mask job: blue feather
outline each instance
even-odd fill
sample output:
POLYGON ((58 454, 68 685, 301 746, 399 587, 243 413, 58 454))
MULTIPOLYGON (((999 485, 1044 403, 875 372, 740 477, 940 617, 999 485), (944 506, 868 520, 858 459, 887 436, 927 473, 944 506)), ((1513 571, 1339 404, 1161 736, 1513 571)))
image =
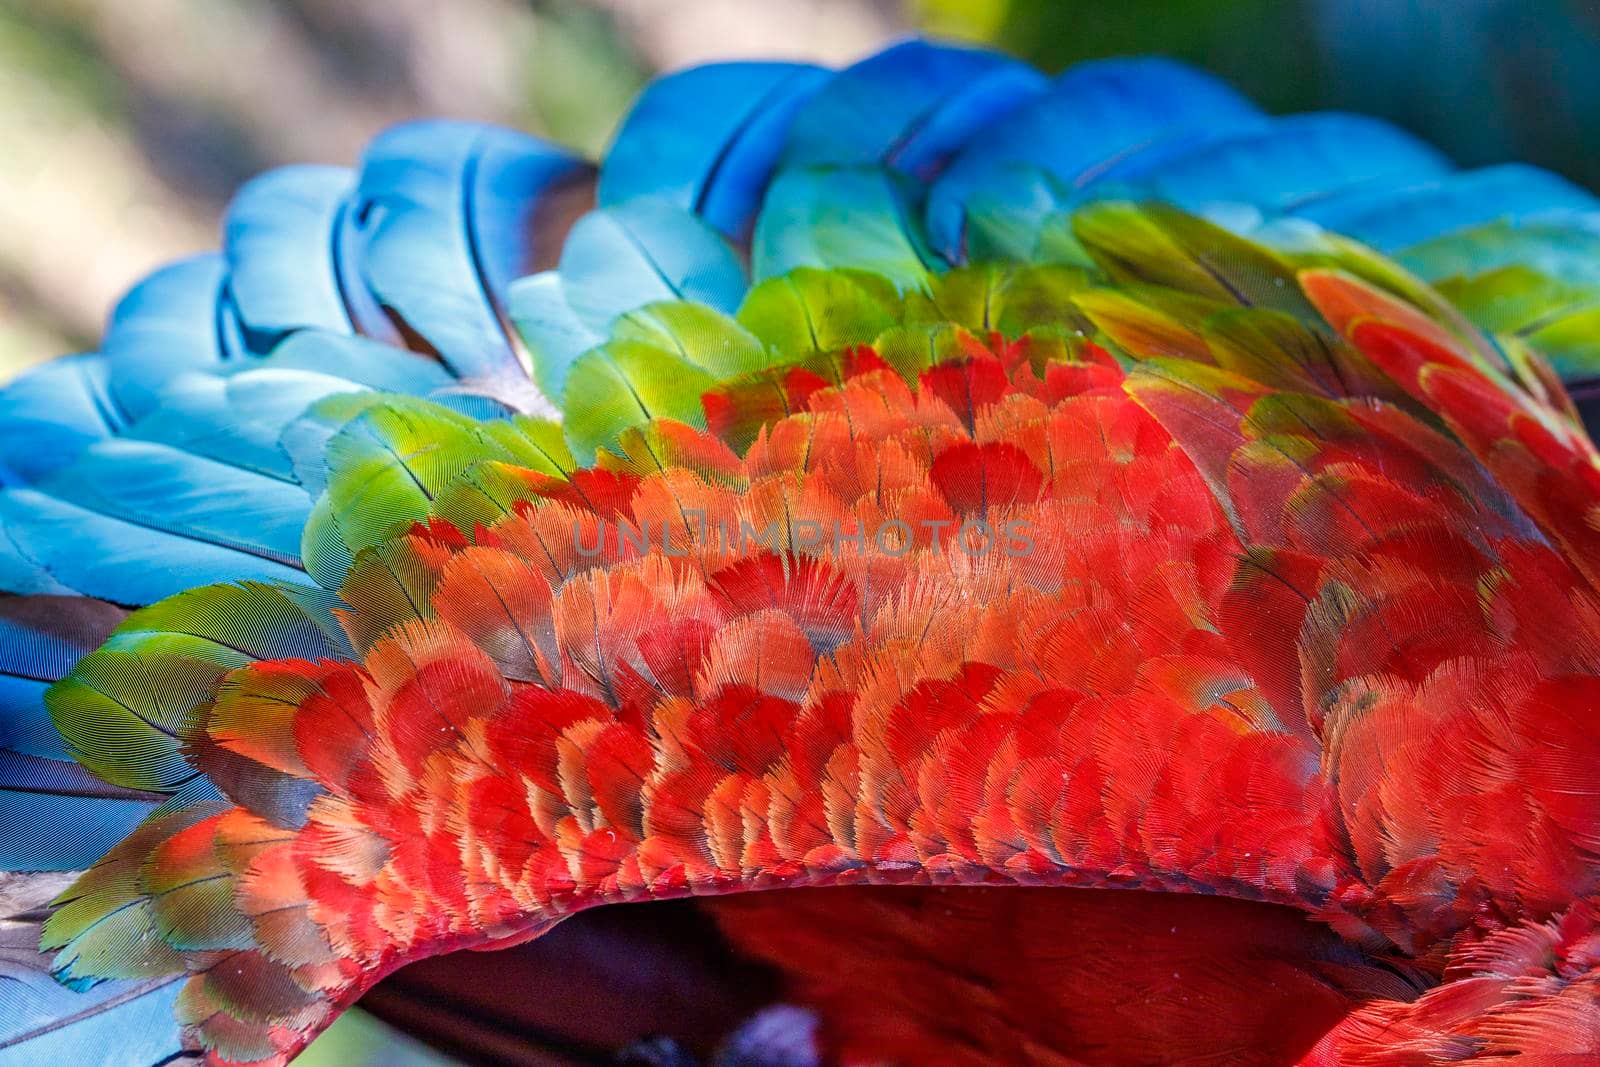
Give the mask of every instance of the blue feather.
POLYGON ((33 1067, 45 1063, 71 1064, 75 1067, 153 1067, 170 1062, 183 1051, 179 1029, 174 1022, 177 997, 183 983, 181 974, 143 983, 131 981, 106 982, 80 993, 57 983, 41 962, 31 965, 0 957, 0 1067, 33 1067))
POLYGON ((344 167, 294 166, 268 172, 242 187, 229 205, 224 224, 224 249, 230 271, 229 285, 241 319, 252 333, 271 339, 310 326, 348 334, 354 327, 342 293, 337 263, 340 216, 354 184, 354 175, 344 167))
POLYGON ((238 334, 228 321, 224 260, 217 254, 206 254, 173 263, 151 274, 127 293, 114 310, 101 349, 110 367, 110 393, 117 407, 131 420, 156 408, 158 395, 167 380, 186 371, 211 369, 224 360, 238 355, 238 334))
POLYGON ((748 233, 796 112, 833 73, 810 65, 779 63, 726 63, 697 68, 660 79, 647 88, 631 110, 608 153, 598 186, 598 205, 607 208, 641 196, 658 196, 679 207, 696 213, 722 233, 736 239, 748 233))
MULTIPOLYGON (((44 710, 42 701, 44 692, 54 679, 42 680, 5 666, 0 666, 0 753, 15 752, 44 757, 67 758, 59 736, 44 710)), ((0 628, 0 640, 15 641, 14 637, 0 628)))
POLYGON ((543 213, 565 188, 577 188, 589 203, 588 185, 593 181, 593 167, 562 149, 525 135, 485 127, 483 144, 466 187, 472 252, 485 291, 503 322, 507 289, 513 281, 533 271, 541 262, 555 263, 566 235, 560 218, 545 226, 543 213))
MULTIPOLYGON (((46 594, 59 595, 69 594, 73 591, 58 581, 37 561, 23 551, 13 539, 2 514, 0 514, 0 591, 24 594, 46 594)), ((0 499, 9 490, 0 487, 0 499)))
POLYGON ((143 441, 156 442, 187 453, 282 481, 295 482, 293 465, 281 445, 281 433, 313 404, 332 394, 365 391, 365 387, 348 380, 314 372, 267 367, 233 375, 187 375, 171 384, 163 396, 162 407, 137 425, 128 436, 143 441))
POLYGON ((432 346, 459 376, 488 378, 520 371, 520 363, 500 319, 501 288, 526 269, 532 255, 530 232, 539 195, 553 182, 573 174, 572 158, 522 134, 471 124, 435 120, 391 128, 368 146, 360 179, 357 219, 363 233, 362 268, 367 282, 389 312, 432 346))
POLYGON ((126 422, 111 400, 108 388, 109 370, 103 356, 81 355, 49 361, 30 370, 0 391, 0 481, 35 481, 70 461, 85 445, 120 431, 126 422))
POLYGON ((1069 183, 1144 145, 1183 130, 1212 128, 1259 116, 1259 109, 1224 84, 1187 66, 1160 59, 1120 59, 1081 64, 1061 75, 1040 95, 986 129, 952 160, 942 176, 931 186, 927 197, 926 224, 931 245, 952 262, 963 259, 968 200, 992 180, 1020 168, 1034 168, 1069 183))
POLYGON ((127 615, 110 604, 82 597, 0 596, 0 871, 78 870, 92 863, 138 823, 163 798, 133 793, 101 781, 75 763, 43 704, 43 695, 48 686, 69 673, 80 657, 97 646, 127 615), (63 825, 72 827, 72 833, 62 834, 63 825))
MULTIPOLYGON (((911 40, 870 56, 833 77, 803 106, 792 122, 783 161, 786 167, 821 166, 855 166, 881 163, 898 154, 909 157, 913 169, 952 150, 972 127, 972 107, 959 105, 954 109, 961 121, 944 124, 932 122, 947 101, 959 100, 989 76, 1021 66, 1014 61, 994 53, 911 40), (915 145, 930 123, 934 134, 925 145, 915 145)), ((1017 82, 1002 82, 1015 89, 1017 82)))
POLYGON ((141 794, 103 782, 69 757, 49 758, 0 748, 0 870, 14 873, 81 870, 93 864, 128 834, 166 798, 158 794, 141 794), (62 833, 62 827, 71 827, 71 833, 62 833))
MULTIPOLYGON (((6 753, 0 751, 0 870, 11 872, 78 871, 93 864, 130 833, 159 805, 152 801, 69 795, 60 791, 32 792, 16 790, 5 780, 6 753)), ((60 772, 99 782, 75 762, 39 760, 60 772)), ((117 788, 100 783, 107 791, 117 788)))
POLYGON ((931 180, 955 153, 976 138, 981 138, 991 126, 1041 95, 1049 82, 1033 68, 1017 63, 1008 63, 992 69, 950 93, 903 134, 885 155, 884 162, 895 169, 925 181, 931 180))
POLYGON ((1325 227, 1390 252, 1455 231, 1497 220, 1515 222, 1555 212, 1595 211, 1600 204, 1592 194, 1548 171, 1517 163, 1449 175, 1438 181, 1396 188, 1358 189, 1346 194, 1313 202, 1295 213, 1325 227))
POLYGON ((722 236, 694 215, 659 198, 640 198, 612 208, 597 209, 580 219, 569 234, 559 266, 564 296, 576 320, 592 333, 607 335, 611 322, 619 315, 658 300, 683 299, 701 302, 730 313, 738 307, 746 287, 746 277, 738 258, 722 236))
POLYGON ((113 605, 87 598, 54 596, 0 596, 0 750, 59 759, 67 758, 61 739, 38 702, 45 687, 65 676, 81 656, 99 645, 127 614, 113 605))
POLYGON ((315 330, 300 331, 281 342, 254 369, 303 370, 339 378, 371 389, 420 395, 454 384, 455 380, 446 367, 425 355, 399 350, 363 337, 346 336, 315 330))
POLYGON ((71 591, 121 604, 142 605, 199 585, 246 579, 309 584, 303 571, 266 555, 111 516, 26 487, 0 488, 0 531, 9 537, 21 559, 34 562, 40 571, 71 591))
POLYGON ((567 300, 560 271, 551 270, 522 279, 512 285, 509 296, 510 314, 530 356, 535 382, 549 396, 561 396, 564 388, 567 370, 579 355, 606 340, 603 334, 588 327, 577 318, 567 300))
POLYGON ((1365 117, 1335 113, 1317 113, 1242 125, 1210 134, 1172 139, 1134 153, 1104 171, 1090 186, 1094 193, 1120 195, 1127 187, 1195 211, 1220 203, 1247 203, 1273 214, 1289 212, 1316 199, 1361 186, 1421 181, 1442 177, 1451 170, 1449 162, 1435 150, 1389 124, 1365 117))
POLYGON ((126 438, 108 440, 88 447, 77 460, 38 487, 55 498, 151 529, 163 530, 208 543, 232 548, 293 567, 298 566, 299 534, 310 508, 310 499, 301 487, 155 442, 126 438))
POLYGON ((371 235, 363 227, 356 197, 351 196, 337 216, 335 232, 332 239, 335 252, 333 263, 337 282, 348 313, 358 333, 378 343, 397 348, 407 348, 407 343, 396 324, 372 290, 369 279, 364 272, 364 255, 371 235))
POLYGON ((373 390, 424 395, 459 384, 441 364, 423 355, 400 351, 363 338, 343 336, 319 330, 301 330, 279 343, 269 356, 233 366, 228 374, 187 374, 169 383, 161 396, 161 407, 128 431, 128 436, 161 443, 236 467, 286 481, 295 481, 294 467, 281 441, 282 433, 313 404, 331 395, 373 390))

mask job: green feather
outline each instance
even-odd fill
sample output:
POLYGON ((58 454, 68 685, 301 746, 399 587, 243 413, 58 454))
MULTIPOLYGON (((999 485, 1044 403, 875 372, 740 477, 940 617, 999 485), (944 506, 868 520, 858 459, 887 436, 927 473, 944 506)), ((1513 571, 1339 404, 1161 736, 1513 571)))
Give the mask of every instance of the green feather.
POLYGON ((755 286, 747 295, 737 315, 738 322, 776 354, 775 364, 797 363, 812 353, 833 354, 855 345, 871 343, 881 333, 901 320, 901 299, 891 283, 873 274, 852 270, 825 271, 805 267, 755 286))
POLYGON ((517 504, 535 501, 538 495, 530 489, 523 465, 498 461, 490 461, 475 465, 455 478, 435 497, 432 513, 449 522, 466 535, 472 538, 480 525, 488 526, 514 511, 517 504))
POLYGON ((644 306, 620 318, 613 327, 612 340, 651 345, 720 377, 732 377, 768 366, 769 356, 763 343, 734 319, 705 305, 686 302, 660 302, 644 306))
POLYGON ((580 357, 569 374, 563 405, 567 437, 576 453, 588 459, 598 448, 615 446, 622 431, 664 417, 699 426, 704 424, 700 397, 720 381, 756 372, 768 366, 771 356, 762 341, 735 320, 711 308, 686 302, 660 302, 642 307, 616 321, 610 340, 580 357))
POLYGON ((183 753, 183 739, 197 725, 199 711, 224 673, 251 661, 246 655, 221 649, 216 643, 184 635, 142 634, 116 639, 79 661, 70 675, 47 690, 45 701, 52 718, 78 761, 101 778, 126 788, 171 791, 197 774, 183 753))
POLYGON ((920 374, 932 366, 961 358, 965 353, 961 345, 962 338, 967 332, 960 327, 949 323, 910 323, 890 328, 879 336, 874 345, 874 349, 880 357, 909 382, 915 382, 920 374))
POLYGON ((1447 279, 1472 277, 1510 266, 1519 266, 1576 286, 1600 286, 1600 233, 1588 226, 1546 222, 1512 223, 1503 220, 1455 231, 1400 251, 1394 258, 1399 264, 1422 278, 1437 282, 1447 279))
POLYGON ((905 317, 908 322, 955 323, 982 337, 993 330, 1013 339, 1034 330, 1047 328, 1087 331, 1091 325, 1074 304, 1074 296, 1092 284, 1090 274, 1081 267, 1057 264, 1019 266, 1006 264, 988 263, 954 270, 934 280, 927 295, 914 293, 907 296, 905 317))
POLYGON ((578 465, 568 446, 562 426, 554 421, 523 416, 508 419, 485 421, 476 424, 481 433, 501 451, 492 459, 509 461, 522 468, 563 477, 578 465))
MULTIPOLYGON (((1452 278, 1439 283, 1438 289, 1477 325, 1496 334, 1517 338, 1530 344, 1547 358, 1561 377, 1569 379, 1594 375, 1600 366, 1600 288, 1566 283, 1525 266, 1502 267, 1470 278, 1452 278)), ((1501 344, 1510 358, 1509 346, 1501 344)))
POLYGON ((1600 303, 1573 310, 1531 329, 1520 331, 1519 335, 1544 356, 1564 381, 1600 375, 1600 303))
POLYGON ((347 576, 340 593, 352 610, 344 616, 352 643, 362 655, 381 637, 399 624, 433 617, 432 595, 439 576, 437 571, 422 557, 412 539, 398 539, 361 551, 347 576))
POLYGON ((1322 326, 1314 326, 1287 313, 1259 308, 1221 310, 1203 321, 1200 332, 1218 366, 1275 388, 1333 396, 1356 394, 1376 396, 1411 407, 1414 402, 1354 347, 1322 326))
POLYGON ((184 972, 186 964, 180 952, 160 935, 161 926, 144 879, 151 854, 163 841, 227 807, 224 803, 211 801, 180 808, 165 805, 146 819, 133 833, 87 871, 55 901, 56 907, 44 925, 40 946, 46 950, 60 950, 54 962, 58 977, 71 984, 121 978, 137 979, 184 972))
POLYGON ((325 588, 337 590, 358 552, 402 532, 414 522, 425 519, 434 496, 458 474, 484 459, 507 458, 502 449, 490 443, 472 419, 428 402, 390 398, 389 402, 369 408, 333 436, 327 448, 328 486, 311 511, 302 538, 302 557, 308 572, 325 588))
POLYGON ((1309 319, 1316 315, 1301 293, 1291 265, 1262 246, 1170 206, 1110 201, 1092 204, 1078 210, 1072 217, 1074 235, 1112 282, 1157 285, 1222 303, 1275 308, 1309 319))
POLYGON ((349 654, 349 647, 333 624, 326 597, 259 583, 202 587, 176 595, 130 615, 97 650, 80 659, 70 674, 46 692, 46 708, 79 762, 105 780, 130 788, 172 791, 197 775, 184 751, 219 680, 227 671, 258 660, 284 658, 320 659, 349 654))
POLYGON ((1077 295, 1075 303, 1103 335, 1119 349, 1137 358, 1173 356, 1208 364, 1212 359, 1203 335, 1205 323, 1232 305, 1178 291, 1150 286, 1128 286, 1121 288, 1096 288, 1077 295))
POLYGON ((564 408, 566 433, 575 453, 586 460, 592 458, 597 449, 614 443, 623 429, 644 424, 654 418, 671 418, 697 425, 702 424, 700 396, 716 384, 716 377, 694 363, 651 344, 624 340, 609 342, 581 356, 568 377, 564 408))

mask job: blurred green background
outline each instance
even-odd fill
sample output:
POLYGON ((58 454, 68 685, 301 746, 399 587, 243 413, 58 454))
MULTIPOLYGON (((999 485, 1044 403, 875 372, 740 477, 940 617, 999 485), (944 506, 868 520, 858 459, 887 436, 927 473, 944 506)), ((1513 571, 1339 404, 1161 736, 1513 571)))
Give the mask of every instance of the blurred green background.
MULTIPOLYGON (((720 58, 771 56, 842 64, 915 31, 995 44, 1052 71, 1083 58, 1150 51, 1185 58, 1225 76, 1272 110, 1338 107, 1381 114, 1418 132, 1467 164, 1525 158, 1600 188, 1600 28, 1600 0, 448 0, 0 0, 0 380, 40 358, 93 346, 112 303, 139 276, 167 259, 215 246, 219 216, 233 187, 264 167, 295 161, 352 161, 376 129, 409 116, 440 114, 508 123, 598 153, 638 87, 655 72, 720 58)), ((358 1013, 333 1028, 301 1062, 320 1067, 446 1063, 358 1013)))
POLYGON ((352 161, 374 129, 411 115, 444 114, 507 122, 598 152, 636 89, 654 72, 729 56, 779 56, 842 63, 915 30, 994 44, 1053 71, 1084 57, 1154 51, 1189 59, 1227 77, 1274 110, 1338 107, 1381 113, 1416 130, 1468 163, 1520 157, 1543 163, 1593 186, 1600 185, 1600 61, 1600 0, 660 0, 137 0, 0 0, 0 324, 0 377, 49 354, 92 346, 113 301, 138 276, 168 258, 213 246, 219 213, 238 182, 281 161, 352 161))

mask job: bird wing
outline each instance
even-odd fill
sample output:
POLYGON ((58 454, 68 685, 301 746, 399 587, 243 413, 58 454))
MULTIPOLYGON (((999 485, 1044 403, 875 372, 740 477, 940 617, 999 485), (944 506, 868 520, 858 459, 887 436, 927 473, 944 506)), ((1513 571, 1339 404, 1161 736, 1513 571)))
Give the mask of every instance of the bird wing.
MULTIPOLYGON (((198 979, 184 1018, 215 1047, 280 1052, 399 957, 303 999, 228 908, 160 903, 194 895, 128 864, 168 840, 230 842, 305 818, 374 757, 351 738, 313 769, 268 708, 306 700, 305 685, 346 684, 454 656, 486 668, 505 685, 568 690, 596 704, 519 713, 584 729, 570 777, 595 750, 607 786, 551 779, 582 833, 630 824, 645 837, 641 785, 627 785, 647 761, 681 773, 648 783, 670 850, 695 846, 705 873, 766 844, 734 825, 771 793, 769 753, 742 740, 750 730, 783 736, 822 871, 935 856, 994 866, 996 847, 1019 870, 1069 854, 1040 835, 1063 819, 1038 795, 979 840, 973 777, 1001 780, 1021 758, 995 722, 976 721, 997 706, 1017 724, 1035 696, 962 666, 1000 656, 1004 633, 1027 605, 953 593, 984 586, 993 574, 844 576, 754 562, 701 587, 663 590, 617 577, 567 594, 547 532, 520 531, 529 504, 601 532, 647 485, 650 505, 742 501, 759 479, 786 470, 804 485, 810 420, 835 435, 823 444, 849 455, 862 418, 880 453, 859 457, 868 470, 908 480, 896 505, 941 522, 981 506, 1016 507, 1056 478, 1056 442, 983 429, 997 397, 1019 406, 1015 342, 1046 390, 1035 402, 1097 409, 1061 446, 1132 449, 1142 479, 1168 489, 1143 500, 1099 458, 1073 482, 1109 498, 1092 502, 1128 526, 1097 546, 1098 579, 1138 558, 1161 580, 1083 603, 1060 632, 1012 631, 1034 674, 1071 667, 1103 699, 1121 684, 1163 701, 1054 710, 1038 730, 1130 753, 1084 770, 1081 789, 1103 797, 1064 821, 1089 879, 1192 883, 1307 907, 1349 878, 1369 899, 1348 905, 1384 939, 1409 935, 1383 882, 1429 850, 1456 889, 1490 860, 1442 846, 1434 809, 1404 811, 1385 775, 1397 765, 1379 716, 1333 716, 1368 675, 1432 684, 1427 649, 1539 645, 1527 626, 1535 589, 1574 606, 1572 634, 1586 633, 1588 455, 1572 409, 1545 363, 1580 383, 1592 259, 1590 197, 1550 176, 1522 169, 1462 174, 1406 135, 1344 116, 1267 119, 1224 87, 1157 60, 1089 64, 1051 83, 1004 59, 913 41, 836 74, 762 64, 677 75, 655 85, 625 126, 599 181, 599 206, 569 229, 593 174, 567 156, 520 136, 453 123, 404 127, 375 142, 358 175, 320 169, 283 172, 248 188, 231 214, 223 257, 203 257, 156 275, 119 307, 100 353, 47 365, 0 393, 0 578, 19 595, 73 598, 90 617, 154 602, 210 582, 242 582, 134 614, 60 689, 52 714, 67 740, 5 780, 23 800, 2 841, 41 842, 54 797, 94 804, 126 828, 159 800, 162 807, 87 883, 121 870, 110 893, 56 914, 92 913, 116 898, 159 931, 168 967, 187 952, 238 957, 251 986, 289 998, 264 1009, 198 979), (776 687, 780 702, 725 707, 711 701, 687 727, 617 717, 629 685, 703 696, 660 656, 714 665, 719 686, 776 687), (1298 814, 1270 832, 1271 848, 1171 855, 1223 831, 1219 811, 1255 796, 1298 814), (1206 783, 1177 727, 1213 730, 1228 773, 1206 783), (682 615, 653 665, 628 664, 655 613, 682 615), (75 793, 29 793, 30 774, 77 782, 68 755, 103 776, 75 793), (1152 197, 1204 213, 1257 240, 1113 197, 1152 197), (239 739, 217 737, 217 693, 238 693, 239 739), (852 707, 808 704, 826 662, 852 707), (274 674, 286 656, 346 663, 338 684, 305 667, 274 674), (1479 633, 1465 589, 1492 588, 1495 625, 1479 633), (290 1038, 245 1034, 267 1014, 295 1020, 290 1038), (958 737, 975 746, 963 775, 940 774, 958 737), (212 928, 190 941, 177 927, 197 906, 212 928), (1402 562, 1357 568, 1378 540, 1402 562), (1393 261, 1313 226, 1347 227, 1393 261), (923 445, 886 443, 912 416, 923 445), (718 767, 745 776, 713 798, 718 767), (870 807, 846 812, 829 781, 870 807), (770 669, 738 677, 753 648, 770 669), (253 700, 245 682, 260 677, 273 699, 253 700), (511 550, 477 534, 505 525, 511 550)), ((109 947, 106 959, 69 948, 62 976, 113 977, 130 957, 115 929, 58 921, 52 943, 109 947)), ((256 878, 254 844, 195 858, 210 887, 256 878)), ((387 754, 379 793, 392 806, 423 751, 387 754)), ((814 480, 827 494, 807 502, 839 518, 858 484, 814 480)), ((37 684, 6 706, 7 722, 42 723, 37 684)), ((47 638, 28 631, 10 678, 29 677, 47 638)), ((1530 826, 1574 825, 1556 797, 1530 809, 1530 826)), ((12 865, 80 867, 59 842, 12 865)), ((0 1039, 8 1053, 50 1036, 50 1024, 0 1039)), ((377 863, 344 826, 348 862, 377 863)))

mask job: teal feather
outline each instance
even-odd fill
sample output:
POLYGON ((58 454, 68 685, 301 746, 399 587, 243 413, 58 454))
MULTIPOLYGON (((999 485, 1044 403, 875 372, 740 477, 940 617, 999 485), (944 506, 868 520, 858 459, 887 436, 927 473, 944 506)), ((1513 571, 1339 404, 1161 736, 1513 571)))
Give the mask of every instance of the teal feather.
POLYGON ((525 278, 512 285, 509 295, 510 315, 529 354, 534 380, 549 396, 561 396, 564 389, 568 369, 581 354, 601 343, 605 336, 581 322, 567 300, 561 272, 551 270, 525 278))
POLYGON ((702 220, 662 199, 646 198, 589 213, 573 227, 561 256, 560 271, 564 296, 576 320, 590 331, 604 336, 615 318, 646 303, 675 299, 693 300, 729 313, 736 309, 747 287, 744 269, 726 240, 702 220))
POLYGON ((752 268, 757 281, 777 277, 801 267, 826 268, 849 267, 879 274, 904 289, 923 286, 934 259, 923 247, 909 195, 892 174, 876 168, 803 168, 784 170, 772 183, 752 243, 752 268))

